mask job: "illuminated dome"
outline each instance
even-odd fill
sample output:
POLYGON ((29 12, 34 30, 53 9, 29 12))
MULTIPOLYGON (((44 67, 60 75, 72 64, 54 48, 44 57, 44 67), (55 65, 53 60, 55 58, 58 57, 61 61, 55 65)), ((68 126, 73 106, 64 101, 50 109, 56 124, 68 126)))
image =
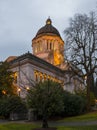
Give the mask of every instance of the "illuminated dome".
POLYGON ((38 37, 45 34, 48 35, 55 35, 60 37, 60 35, 58 31, 55 27, 52 26, 52 22, 50 18, 49 17, 46 21, 46 25, 39 29, 39 30, 36 35, 36 37, 38 37))

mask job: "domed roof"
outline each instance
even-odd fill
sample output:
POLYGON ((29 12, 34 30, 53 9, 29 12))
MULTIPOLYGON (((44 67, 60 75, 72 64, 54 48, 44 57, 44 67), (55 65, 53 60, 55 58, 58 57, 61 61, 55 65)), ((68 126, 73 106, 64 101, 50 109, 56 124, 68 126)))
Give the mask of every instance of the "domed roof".
POLYGON ((50 18, 49 17, 46 21, 46 25, 39 29, 39 30, 36 35, 36 37, 37 37, 43 34, 51 34, 56 35, 60 37, 60 35, 58 31, 55 27, 52 26, 52 22, 50 18))

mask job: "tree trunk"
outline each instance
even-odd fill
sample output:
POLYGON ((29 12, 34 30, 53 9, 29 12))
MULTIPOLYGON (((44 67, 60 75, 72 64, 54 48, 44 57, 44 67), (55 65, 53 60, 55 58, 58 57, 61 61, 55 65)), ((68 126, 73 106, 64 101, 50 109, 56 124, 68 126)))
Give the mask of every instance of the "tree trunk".
POLYGON ((91 83, 89 84, 91 84, 90 89, 90 91, 94 93, 94 78, 93 74, 90 76, 91 80, 90 79, 91 83))
POLYGON ((48 128, 48 124, 46 115, 43 115, 43 117, 42 128, 48 128))
POLYGON ((90 94, 91 82, 91 76, 87 76, 87 82, 86 80, 87 84, 87 111, 90 111, 90 106, 91 108, 90 103, 90 94))

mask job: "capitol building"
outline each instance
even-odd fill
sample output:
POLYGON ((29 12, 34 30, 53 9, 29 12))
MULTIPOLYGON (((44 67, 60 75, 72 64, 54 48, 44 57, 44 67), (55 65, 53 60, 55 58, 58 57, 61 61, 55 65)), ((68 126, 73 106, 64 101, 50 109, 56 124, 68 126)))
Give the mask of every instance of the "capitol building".
POLYGON ((62 84, 63 88, 68 91, 72 93, 73 93, 75 88, 82 86, 82 84, 80 80, 76 75, 74 76, 72 76, 72 72, 70 68, 70 67, 65 60, 64 52, 65 48, 65 44, 61 37, 59 31, 52 25, 52 21, 49 17, 46 21, 45 25, 38 30, 36 35, 35 36, 32 40, 32 53, 28 52, 22 55, 18 56, 10 56, 5 60, 10 63, 10 68, 14 73, 15 79, 15 83, 17 86, 19 95, 22 97, 24 97, 26 91, 24 90, 29 89, 37 83, 41 81, 47 80, 51 80, 62 84))

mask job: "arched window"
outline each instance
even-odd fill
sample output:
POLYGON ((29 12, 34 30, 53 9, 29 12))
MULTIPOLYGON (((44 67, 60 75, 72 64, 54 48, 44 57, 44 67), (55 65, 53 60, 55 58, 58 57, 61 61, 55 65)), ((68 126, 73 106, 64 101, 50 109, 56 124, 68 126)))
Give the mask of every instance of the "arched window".
POLYGON ((38 44, 39 50, 40 52, 40 41, 38 44))
POLYGON ((14 83, 18 83, 17 82, 18 75, 16 71, 14 74, 14 83))
POLYGON ((37 45, 35 48, 35 53, 37 53, 37 45))
POLYGON ((49 48, 49 43, 47 39, 47 51, 49 48))
POLYGON ((52 43, 50 43, 50 51, 52 48, 52 43))
POLYGON ((42 73, 40 73, 40 82, 42 82, 42 73))
POLYGON ((36 73, 35 77, 36 75, 35 79, 36 77, 36 83, 38 80, 38 75, 36 73))
POLYGON ((38 73, 39 72, 35 71, 34 72, 35 81, 38 82, 38 73))

